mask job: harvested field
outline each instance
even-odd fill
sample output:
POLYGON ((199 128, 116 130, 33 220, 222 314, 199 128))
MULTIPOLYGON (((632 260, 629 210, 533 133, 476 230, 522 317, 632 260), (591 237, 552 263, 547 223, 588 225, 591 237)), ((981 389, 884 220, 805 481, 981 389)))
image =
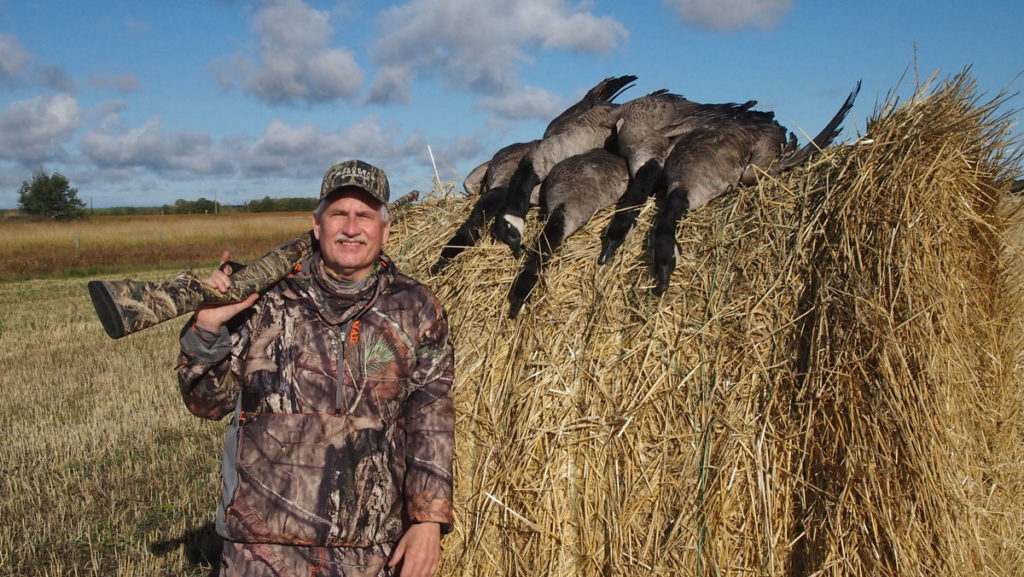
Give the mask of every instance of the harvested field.
MULTIPOLYGON (((1012 575, 1024 573, 1022 399, 1020 254, 1009 239, 1020 219, 1002 201, 1020 158, 1008 136, 1009 117, 996 114, 1005 97, 981 103, 967 74, 922 89, 912 101, 880 107, 857 143, 828 149, 812 165, 728 195, 686 217, 678 236, 684 258, 663 298, 653 298, 642 226, 609 265, 596 265, 606 212, 565 243, 518 319, 508 320, 506 294, 518 267, 507 248, 485 239, 432 279, 426 269, 471 207, 474 199, 438 197, 411 207, 392 233, 391 252, 405 271, 429 282, 448 307, 457 353, 457 530, 446 539, 443 575, 1012 575)), ((655 207, 647 206, 640 221, 649 221, 655 207)))

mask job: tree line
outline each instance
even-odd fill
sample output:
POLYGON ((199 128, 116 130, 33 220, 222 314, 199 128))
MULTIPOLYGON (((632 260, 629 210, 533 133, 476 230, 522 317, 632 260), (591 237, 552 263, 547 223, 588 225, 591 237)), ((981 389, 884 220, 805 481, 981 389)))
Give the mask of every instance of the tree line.
MULTIPOLYGON (((78 196, 78 190, 71 186, 67 178, 57 171, 49 175, 41 169, 36 171, 31 179, 24 181, 19 189, 18 202, 19 211, 28 217, 48 220, 65 221, 77 220, 86 216, 86 205, 78 196)), ((202 197, 196 200, 177 199, 174 204, 157 207, 117 207, 88 211, 94 214, 117 215, 152 214, 210 214, 240 212, 312 212, 317 206, 317 198, 272 198, 268 196, 262 199, 250 201, 241 205, 225 205, 202 197)))

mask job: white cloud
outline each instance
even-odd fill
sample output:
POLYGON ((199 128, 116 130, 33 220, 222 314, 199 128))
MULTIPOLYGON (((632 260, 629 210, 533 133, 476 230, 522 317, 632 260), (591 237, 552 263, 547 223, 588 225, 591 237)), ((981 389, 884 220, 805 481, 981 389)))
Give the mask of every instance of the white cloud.
POLYGON ((563 0, 524 0, 513 2, 502 0, 413 0, 382 12, 380 39, 374 49, 374 61, 392 75, 383 85, 404 85, 393 76, 399 70, 409 75, 438 73, 443 82, 452 87, 490 94, 502 92, 516 85, 516 67, 530 60, 531 49, 552 49, 605 53, 615 48, 627 35, 626 29, 614 19, 596 16, 563 0))
POLYGON ((403 66, 388 65, 379 69, 373 81, 367 101, 373 104, 410 104, 412 100, 411 84, 413 75, 407 67, 403 66))
POLYGON ((19 78, 23 70, 32 60, 31 54, 24 50, 16 37, 9 35, 4 35, 0 34, 0 81, 13 81, 19 78))
POLYGON ((161 127, 161 119, 155 116, 140 127, 123 130, 116 118, 105 119, 98 128, 83 135, 79 140, 79 149, 89 162, 101 168, 139 168, 170 176, 224 175, 234 173, 234 165, 231 161, 231 153, 223 147, 215 147, 207 133, 181 131, 174 133, 165 133, 161 127))
POLYGON ((0 34, 0 84, 15 85, 36 85, 59 92, 70 93, 75 91, 76 87, 75 81, 60 67, 55 65, 38 65, 34 56, 25 50, 15 36, 0 34))
POLYGON ((82 123, 82 113, 78 103, 73 97, 63 94, 37 97, 12 103, 0 114, 0 158, 16 161, 25 164, 36 164, 46 161, 61 158, 66 154, 63 147, 82 123))
POLYGON ((278 0, 267 4, 256 15, 254 27, 259 39, 258 63, 243 55, 222 58, 212 62, 210 68, 222 86, 231 87, 238 81, 246 92, 264 101, 275 104, 316 103, 352 98, 364 83, 364 73, 349 50, 342 48, 333 48, 329 45, 333 31, 328 13, 312 9, 300 0, 278 0))
POLYGON ((39 67, 35 72, 35 80, 40 85, 59 92, 70 93, 76 91, 76 83, 63 69, 57 66, 49 65, 39 67))
MULTIPOLYGON (((178 180, 239 176, 244 179, 307 179, 321 175, 332 163, 349 158, 361 158, 396 171, 416 164, 415 174, 423 174, 422 167, 430 165, 426 154, 426 139, 419 133, 403 136, 398 124, 384 124, 376 117, 370 116, 348 126, 344 130, 328 131, 313 125, 291 125, 279 120, 270 121, 261 136, 255 140, 239 135, 214 144, 205 132, 165 132, 160 117, 152 118, 139 127, 129 128, 123 126, 120 115, 126 108, 122 101, 107 101, 91 111, 92 116, 104 111, 106 115, 96 120, 96 127, 78 139, 82 165, 94 168, 96 174, 133 174, 138 179, 149 173, 178 180)), ((468 151, 470 143, 464 139, 457 142, 442 141, 435 143, 435 151, 445 150, 445 161, 457 162, 479 150, 468 151)))
POLYGON ((476 136, 458 136, 452 139, 429 139, 419 131, 402 136, 399 125, 382 123, 378 117, 369 116, 340 130, 326 131, 312 125, 293 126, 280 121, 272 121, 258 140, 252 143, 235 143, 240 153, 243 178, 255 180, 265 178, 318 179, 332 164, 346 159, 359 158, 379 166, 388 173, 394 195, 403 194, 412 188, 430 188, 428 175, 432 173, 431 162, 427 149, 428 144, 432 147, 443 179, 452 175, 445 167, 480 154, 482 146, 476 136))
POLYGON ((697 27, 724 30, 752 27, 771 29, 793 8, 793 0, 665 0, 666 4, 673 8, 683 20, 697 27))
POLYGON ((369 117, 351 125, 344 131, 324 131, 312 125, 291 126, 277 120, 271 121, 265 130, 263 136, 246 151, 242 164, 246 177, 268 176, 266 175, 301 177, 321 172, 338 160, 360 157, 371 161, 399 156, 400 152, 393 143, 399 138, 397 126, 382 126, 376 117, 369 117))
POLYGON ((553 118, 564 109, 560 99, 549 92, 538 87, 525 87, 517 91, 505 93, 500 96, 482 98, 479 102, 479 106, 490 111, 496 115, 503 118, 513 120, 553 118))
POLYGON ((541 32, 542 46, 547 49, 561 49, 579 52, 608 53, 619 44, 620 38, 626 38, 628 33, 625 27, 610 17, 597 17, 587 13, 577 13, 566 16, 558 13, 552 13, 527 23, 536 26, 535 30, 541 32))

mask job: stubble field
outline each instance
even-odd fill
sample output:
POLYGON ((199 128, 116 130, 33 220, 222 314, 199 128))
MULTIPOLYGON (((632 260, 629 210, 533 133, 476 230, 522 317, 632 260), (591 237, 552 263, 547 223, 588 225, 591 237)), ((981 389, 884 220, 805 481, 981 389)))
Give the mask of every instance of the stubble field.
POLYGON ((222 215, 163 215, 124 217, 97 217, 70 223, 20 221, 0 222, 0 282, 33 278, 51 278, 80 277, 91 274, 134 271, 141 269, 193 267, 216 261, 222 250, 230 250, 237 261, 248 262, 311 227, 310 213, 245 213, 222 215))
POLYGON ((0 575, 195 576, 210 575, 217 552, 211 524, 219 495, 219 459, 224 423, 205 422, 188 414, 178 395, 173 368, 177 353, 177 335, 184 318, 114 341, 103 332, 89 299, 85 283, 91 278, 167 280, 184 267, 207 273, 216 263, 221 250, 231 250, 233 259, 247 263, 310 227, 309 214, 118 218, 62 225, 39 223, 0 223, 0 389, 4 394, 0 419, 0 575))

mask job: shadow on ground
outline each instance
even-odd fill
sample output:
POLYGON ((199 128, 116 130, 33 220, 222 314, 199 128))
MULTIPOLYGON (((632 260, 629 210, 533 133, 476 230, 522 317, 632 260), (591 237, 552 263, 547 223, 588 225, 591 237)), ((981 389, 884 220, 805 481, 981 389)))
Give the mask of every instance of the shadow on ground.
POLYGON ((189 562, 198 567, 210 567, 208 577, 214 577, 218 576, 222 544, 221 537, 216 534, 214 524, 210 522, 198 528, 188 530, 179 536, 174 538, 156 541, 149 545, 149 551, 155 555, 163 556, 177 549, 182 548, 189 562))

